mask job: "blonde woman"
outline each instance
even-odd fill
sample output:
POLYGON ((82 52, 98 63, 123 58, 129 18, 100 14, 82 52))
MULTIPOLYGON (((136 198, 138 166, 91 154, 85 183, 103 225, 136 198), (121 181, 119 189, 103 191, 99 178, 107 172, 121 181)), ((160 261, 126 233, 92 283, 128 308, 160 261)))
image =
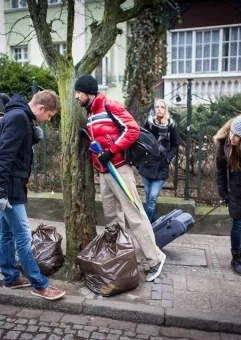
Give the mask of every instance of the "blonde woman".
POLYGON ((153 223, 156 219, 156 202, 165 182, 169 175, 169 165, 171 161, 175 156, 178 148, 178 137, 176 124, 174 120, 170 117, 167 104, 163 99, 156 99, 154 103, 154 110, 151 111, 149 116, 144 123, 143 127, 152 133, 156 138, 161 149, 160 156, 150 161, 139 167, 138 171, 142 178, 145 190, 146 198, 146 205, 145 209, 150 222, 153 223))
POLYGON ((217 182, 220 198, 225 201, 229 208, 229 212, 230 216, 233 220, 231 232, 231 249, 232 257, 231 266, 236 274, 241 275, 241 253, 240 249, 241 243, 241 114, 234 119, 230 120, 219 130, 214 139, 218 146, 216 159, 217 182))

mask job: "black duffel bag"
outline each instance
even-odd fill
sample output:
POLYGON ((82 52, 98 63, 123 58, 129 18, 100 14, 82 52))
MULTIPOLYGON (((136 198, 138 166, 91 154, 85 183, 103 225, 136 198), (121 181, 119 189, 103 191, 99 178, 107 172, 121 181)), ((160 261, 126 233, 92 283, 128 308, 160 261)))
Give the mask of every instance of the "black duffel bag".
POLYGON ((125 152, 125 158, 128 162, 131 165, 135 166, 139 166, 152 159, 159 156, 160 154, 159 147, 156 139, 154 135, 150 132, 142 127, 140 129, 140 134, 138 140, 129 147, 125 152))
MULTIPOLYGON (((125 158, 130 165, 133 166, 139 166, 152 159, 159 156, 160 154, 160 149, 157 141, 154 135, 143 127, 140 127, 140 134, 138 140, 131 145, 126 151, 125 149, 125 158)), ((104 105, 105 107, 106 112, 107 112, 114 123, 119 129, 122 133, 123 129, 122 127, 111 112, 106 105, 106 101, 104 105)))

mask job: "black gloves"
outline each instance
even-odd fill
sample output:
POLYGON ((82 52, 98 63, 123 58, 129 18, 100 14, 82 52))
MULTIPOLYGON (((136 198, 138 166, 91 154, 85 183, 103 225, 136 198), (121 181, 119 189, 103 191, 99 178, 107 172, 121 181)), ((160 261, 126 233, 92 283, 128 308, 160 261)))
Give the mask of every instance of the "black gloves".
POLYGON ((221 200, 224 205, 225 203, 226 208, 228 206, 229 200, 227 196, 221 199, 221 200))
POLYGON ((34 127, 33 136, 32 143, 33 145, 39 143, 43 138, 43 131, 39 126, 35 126, 37 127, 34 127))
POLYGON ((101 157, 100 155, 99 160, 104 167, 106 167, 107 163, 111 160, 114 155, 114 153, 113 153, 109 150, 101 154, 101 157))
POLYGON ((89 141, 91 138, 88 133, 86 129, 84 128, 80 128, 79 131, 79 137, 81 140, 85 139, 83 140, 89 141))

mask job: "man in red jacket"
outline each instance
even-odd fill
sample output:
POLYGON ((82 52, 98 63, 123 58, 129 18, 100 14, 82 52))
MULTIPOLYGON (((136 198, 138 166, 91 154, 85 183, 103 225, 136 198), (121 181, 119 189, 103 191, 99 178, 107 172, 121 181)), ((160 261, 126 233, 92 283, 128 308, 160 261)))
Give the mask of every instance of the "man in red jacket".
POLYGON ((103 151, 102 155, 98 158, 96 154, 92 154, 93 163, 96 165, 100 174, 100 188, 105 219, 107 225, 112 225, 117 222, 125 229, 125 216, 131 229, 139 244, 150 267, 145 280, 152 281, 160 275, 166 256, 156 245, 152 227, 146 214, 136 188, 136 184, 133 171, 131 167, 126 161, 124 157, 124 151, 130 147, 139 137, 140 127, 128 111, 116 101, 108 100, 103 94, 98 92, 98 85, 96 79, 88 74, 84 74, 75 82, 75 97, 79 102, 82 107, 85 107, 88 113, 87 130, 92 139, 100 143, 103 151), (132 194, 139 209, 128 199, 118 184, 109 172, 106 166, 110 160, 115 166, 132 194), (121 129, 116 125, 105 110, 105 104, 120 125, 121 129))

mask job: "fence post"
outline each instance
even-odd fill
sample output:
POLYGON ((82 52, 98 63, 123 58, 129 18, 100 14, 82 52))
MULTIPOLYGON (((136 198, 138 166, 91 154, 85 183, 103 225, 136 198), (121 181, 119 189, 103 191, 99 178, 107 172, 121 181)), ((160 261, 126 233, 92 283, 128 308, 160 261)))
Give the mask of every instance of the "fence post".
POLYGON ((190 129, 192 121, 192 80, 194 79, 188 78, 187 91, 187 116, 186 135, 186 166, 185 183, 184 196, 185 200, 189 200, 189 186, 190 168, 190 158, 191 138, 191 131, 190 129))
POLYGON ((201 184, 201 180, 202 164, 203 148, 204 130, 204 125, 202 124, 200 124, 199 140, 198 151, 198 165, 197 182, 197 196, 198 200, 200 198, 201 184))
MULTIPOLYGON (((175 196, 177 196, 178 180, 178 169, 179 153, 179 148, 178 146, 175 159, 174 163, 175 165, 174 182, 174 186, 175 196)), ((178 140, 178 144, 179 146, 180 138, 180 123, 181 119, 180 118, 180 114, 179 114, 175 116, 176 124, 177 122, 177 131, 178 137, 177 135, 178 140)))
POLYGON ((46 122, 44 122, 42 123, 43 135, 43 165, 44 181, 44 186, 46 186, 47 180, 47 137, 46 126, 46 122))
MULTIPOLYGON (((38 190, 38 155, 37 144, 35 144, 33 148, 34 148, 34 192, 37 192, 38 190)), ((33 77, 32 80, 32 95, 36 94, 38 90, 37 82, 35 77, 33 77)))

